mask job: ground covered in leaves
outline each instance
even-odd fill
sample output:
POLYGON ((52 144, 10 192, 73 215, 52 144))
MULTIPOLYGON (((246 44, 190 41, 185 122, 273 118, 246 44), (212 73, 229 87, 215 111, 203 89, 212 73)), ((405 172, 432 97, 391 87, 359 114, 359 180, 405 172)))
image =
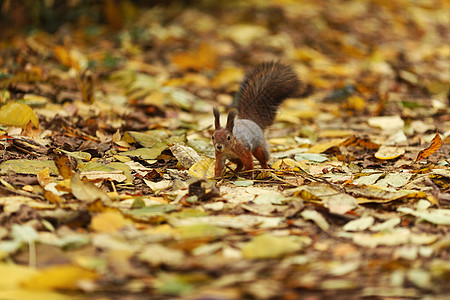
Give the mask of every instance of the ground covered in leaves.
MULTIPOLYGON (((450 111, 449 107, 450 59, 449 4, 445 1, 377 1, 304 1, 237 1, 189 6, 176 2, 152 7, 139 7, 136 1, 100 1, 103 23, 84 15, 49 32, 35 28, 3 28, 0 52, 0 299, 49 299, 84 298, 119 299, 303 299, 404 298, 443 299, 450 296, 450 111), (214 151, 210 138, 213 132, 212 107, 219 107, 224 114, 240 84, 244 73, 256 64, 277 59, 294 66, 303 84, 297 95, 283 103, 274 125, 266 132, 272 151, 271 172, 256 171, 255 179, 228 171, 224 178, 213 180, 214 151)), ((12 4, 16 16, 25 13, 12 4)), ((14 13, 4 5, 2 14, 14 13)))

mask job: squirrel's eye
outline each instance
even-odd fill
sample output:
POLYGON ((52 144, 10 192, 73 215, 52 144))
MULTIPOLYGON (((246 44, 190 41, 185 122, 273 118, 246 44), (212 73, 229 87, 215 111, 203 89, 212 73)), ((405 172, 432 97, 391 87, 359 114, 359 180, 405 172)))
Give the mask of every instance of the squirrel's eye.
POLYGON ((231 136, 229 134, 227 137, 227 140, 231 140, 231 136))
POLYGON ((213 139, 211 140, 214 140, 214 136, 210 137, 213 139))

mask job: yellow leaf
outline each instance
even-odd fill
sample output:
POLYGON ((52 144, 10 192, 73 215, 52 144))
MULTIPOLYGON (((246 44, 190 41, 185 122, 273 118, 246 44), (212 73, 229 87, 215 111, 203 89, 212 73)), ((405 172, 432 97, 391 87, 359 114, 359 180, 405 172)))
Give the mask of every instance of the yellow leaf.
POLYGON ((71 61, 69 53, 63 46, 56 46, 54 49, 54 53, 55 57, 59 62, 68 67, 72 66, 71 65, 71 61))
POLYGON ((260 39, 266 38, 270 35, 269 31, 267 27, 261 25, 243 24, 237 24, 235 25, 227 26, 223 32, 224 36, 232 40, 236 43, 244 47, 249 47, 253 41, 260 39))
POLYGON ((19 265, 10 264, 6 264, 2 263, 0 266, 0 290, 13 290, 19 286, 21 282, 35 275, 39 272, 35 269, 19 265))
POLYGON ((339 145, 347 139, 335 139, 324 143, 318 144, 310 148, 307 152, 308 153, 322 153, 326 151, 331 148, 339 145))
POLYGON ((50 191, 46 190, 44 190, 44 195, 45 199, 49 201, 51 203, 55 204, 62 203, 63 201, 63 199, 58 195, 50 191))
POLYGON ((80 267, 72 265, 57 265, 48 268, 41 271, 37 274, 28 278, 22 282, 22 285, 27 288, 36 289, 46 290, 61 289, 77 289, 79 281, 93 280, 97 279, 98 275, 96 272, 84 269, 80 267))
POLYGON ((340 130, 336 129, 336 130, 331 129, 329 130, 323 130, 319 133, 319 137, 324 138, 332 138, 345 137, 350 136, 354 134, 354 132, 350 130, 340 130))
POLYGON ((66 294, 59 293, 51 291, 42 291, 30 290, 16 289, 18 290, 0 291, 0 299, 9 299, 14 300, 12 299, 29 300, 61 300, 80 299, 75 296, 70 297, 66 294))
POLYGON ((129 222, 125 219, 121 213, 116 211, 107 211, 99 214, 93 217, 91 221, 91 227, 94 231, 99 232, 105 233, 114 232, 121 228, 129 222))
POLYGON ((71 190, 71 180, 69 179, 65 179, 60 181, 59 181, 56 186, 56 189, 59 191, 70 192, 71 190))
POLYGON ((356 111, 360 111, 366 108, 367 106, 365 99, 359 96, 350 96, 347 100, 347 108, 352 109, 356 111))
POLYGON ((189 174, 194 177, 201 178, 214 178, 214 170, 215 164, 213 159, 208 157, 202 159, 194 164, 189 168, 189 174))
POLYGON ((43 96, 32 94, 25 94, 23 97, 23 98, 28 104, 32 103, 34 105, 39 106, 37 105, 41 106, 45 105, 51 102, 51 100, 43 96))
POLYGON ((226 86, 235 83, 239 82, 242 80, 244 73, 242 69, 233 67, 228 67, 218 73, 215 77, 212 82, 213 86, 217 88, 226 86))
POLYGON ((36 128, 39 128, 39 121, 37 116, 33 110, 27 104, 12 102, 14 103, 9 103, 1 107, 0 112, 0 123, 5 125, 16 126, 25 129, 27 125, 31 122, 36 128))
POLYGON ((143 104, 148 105, 152 105, 156 106, 161 107, 164 105, 164 100, 166 96, 166 94, 162 92, 158 91, 155 91, 146 96, 143 100, 143 104))
POLYGON ((273 169, 278 170, 290 170, 298 172, 302 170, 307 169, 307 166, 303 163, 298 162, 292 159, 286 158, 285 159, 279 160, 275 162, 272 166, 273 169))
POLYGON ((50 172, 48 168, 46 168, 38 172, 37 177, 38 182, 41 187, 43 188, 51 182, 50 172))
POLYGON ((54 55, 57 60, 66 67, 73 68, 79 71, 83 69, 88 66, 87 65, 88 62, 85 56, 80 52, 74 49, 66 49, 65 47, 61 46, 56 46, 54 49, 54 55))
POLYGON ((214 47, 207 43, 202 43, 196 51, 194 52, 181 53, 173 55, 172 62, 177 65, 180 69, 185 70, 191 69, 195 70, 212 69, 216 68, 217 62, 217 53, 214 47))
MULTIPOLYGON (((186 73, 183 77, 175 78, 169 80, 164 84, 167 86, 171 86, 190 85, 194 85, 198 87, 206 87, 211 85, 209 79, 204 75, 193 73, 186 73)), ((164 96, 166 96, 165 93, 164 96)))

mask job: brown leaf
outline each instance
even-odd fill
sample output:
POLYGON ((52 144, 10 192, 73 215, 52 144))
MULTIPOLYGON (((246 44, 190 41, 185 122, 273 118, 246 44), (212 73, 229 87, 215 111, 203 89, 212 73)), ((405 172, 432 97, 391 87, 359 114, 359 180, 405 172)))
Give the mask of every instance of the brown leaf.
POLYGON ((57 166, 57 167, 60 174, 64 179, 68 179, 72 178, 73 174, 73 173, 69 159, 67 155, 59 154, 54 158, 55 165, 57 166))
POLYGON ((83 102, 88 103, 93 103, 94 101, 94 77, 93 73, 89 70, 87 70, 81 74, 80 78, 81 84, 82 98, 83 102))
POLYGON ((341 146, 348 147, 361 147, 365 149, 374 149, 376 150, 380 148, 380 145, 371 141, 368 137, 364 137, 350 136, 346 141, 341 144, 341 146))
POLYGON ((431 144, 429 147, 420 151, 417 157, 414 162, 416 162, 421 159, 426 158, 430 156, 438 150, 439 150, 443 143, 441 138, 438 132, 436 132, 436 134, 434 138, 432 139, 431 144))

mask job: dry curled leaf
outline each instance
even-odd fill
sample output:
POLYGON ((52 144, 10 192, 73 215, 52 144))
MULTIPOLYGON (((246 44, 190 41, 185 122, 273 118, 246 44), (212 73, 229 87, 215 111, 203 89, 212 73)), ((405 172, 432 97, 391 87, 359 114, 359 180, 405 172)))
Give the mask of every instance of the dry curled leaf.
POLYGON ((63 154, 57 154, 54 159, 55 164, 58 169, 59 173, 64 179, 68 179, 72 178, 74 172, 72 170, 70 162, 68 156, 63 154))
POLYGON ((418 155, 414 162, 417 162, 418 160, 426 158, 430 156, 441 148, 443 142, 438 132, 436 132, 436 134, 434 138, 432 139, 431 144, 428 148, 421 150, 418 155))

